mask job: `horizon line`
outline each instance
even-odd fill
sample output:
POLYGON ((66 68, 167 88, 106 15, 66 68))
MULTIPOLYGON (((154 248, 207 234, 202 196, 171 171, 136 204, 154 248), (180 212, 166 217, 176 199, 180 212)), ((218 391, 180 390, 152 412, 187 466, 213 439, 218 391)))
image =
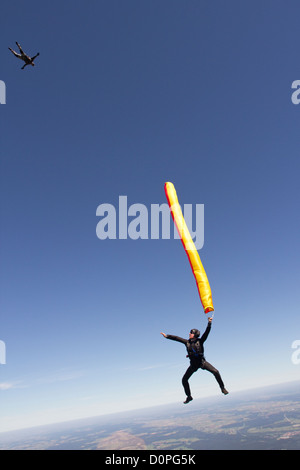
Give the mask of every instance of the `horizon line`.
MULTIPOLYGON (((22 432, 30 430, 35 430, 39 428, 52 426, 61 425, 72 423, 78 421, 82 421, 92 419, 96 419, 102 417, 106 417, 120 415, 132 412, 137 412, 143 410, 148 410, 165 406, 173 406, 178 404, 178 402, 174 402, 168 403, 164 402, 159 404, 134 408, 130 408, 120 411, 113 412, 109 413, 104 413, 97 415, 88 415, 84 417, 77 418, 61 421, 50 422, 26 427, 22 427, 16 428, 9 430, 0 431, 0 436, 5 434, 22 432)), ((300 381, 298 378, 294 380, 290 380, 283 382, 278 382, 266 385, 255 386, 248 388, 235 390, 229 393, 229 398, 234 395, 253 390, 263 389, 270 388, 281 385, 295 384, 300 381)), ((194 402, 197 402, 201 400, 211 398, 216 398, 220 394, 214 393, 194 399, 194 402)))

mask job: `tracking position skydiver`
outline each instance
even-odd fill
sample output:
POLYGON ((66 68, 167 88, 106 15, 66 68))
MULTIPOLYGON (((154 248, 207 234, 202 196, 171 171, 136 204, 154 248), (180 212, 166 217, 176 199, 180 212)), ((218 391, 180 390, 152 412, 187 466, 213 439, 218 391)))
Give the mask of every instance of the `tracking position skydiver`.
POLYGON ((20 54, 16 52, 12 49, 9 47, 8 49, 18 58, 24 61, 25 63, 21 69, 23 69, 28 65, 35 66, 34 61, 34 59, 40 55, 40 53, 37 53, 35 56, 31 57, 30 57, 26 54, 25 54, 20 45, 17 41, 16 43, 20 52, 20 54))
POLYGON ((161 333, 165 338, 185 344, 187 351, 187 356, 190 360, 190 365, 182 378, 182 383, 186 395, 186 399, 183 404, 186 404, 193 400, 188 380, 189 380, 193 373, 200 369, 207 370, 213 374, 219 385, 222 393, 226 395, 229 393, 226 389, 220 374, 218 370, 208 362, 206 360, 204 356, 204 348, 203 344, 207 338, 211 328, 212 317, 208 318, 208 324, 206 330, 200 338, 200 331, 196 329, 192 329, 189 334, 189 340, 173 335, 168 335, 162 332, 161 333))

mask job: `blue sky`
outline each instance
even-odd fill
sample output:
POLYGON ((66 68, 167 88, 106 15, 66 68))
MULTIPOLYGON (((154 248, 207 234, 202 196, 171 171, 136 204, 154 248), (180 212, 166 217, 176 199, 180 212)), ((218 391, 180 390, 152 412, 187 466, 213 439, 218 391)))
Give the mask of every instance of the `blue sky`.
MULTIPOLYGON (((6 83, 6 104, 0 106, 1 196, 0 340, 6 345, 6 364, 0 364, 0 431, 177 401, 181 408, 184 395, 180 380, 188 365, 183 346, 163 339, 159 331, 186 337, 191 328, 205 329, 206 323, 189 263, 179 240, 100 240, 96 235, 97 207, 105 202, 118 208, 119 195, 127 195, 128 205, 138 203, 146 205, 166 203, 164 181, 173 181, 182 204, 205 204, 205 242, 200 254, 211 285, 215 311, 212 331, 206 343, 206 359, 219 369, 229 392, 299 379, 300 366, 292 363, 292 342, 300 339, 299 300, 299 181, 300 107, 291 103, 292 81, 300 79, 300 70, 296 47, 299 42, 299 1, 140 1, 134 0, 39 2, 1 1, 1 58, 0 79, 6 83), (20 69, 22 65, 8 50, 17 40, 30 55, 40 52, 35 68, 20 69)), ((194 398, 215 394, 226 401, 210 373, 199 372, 190 380, 194 398)))

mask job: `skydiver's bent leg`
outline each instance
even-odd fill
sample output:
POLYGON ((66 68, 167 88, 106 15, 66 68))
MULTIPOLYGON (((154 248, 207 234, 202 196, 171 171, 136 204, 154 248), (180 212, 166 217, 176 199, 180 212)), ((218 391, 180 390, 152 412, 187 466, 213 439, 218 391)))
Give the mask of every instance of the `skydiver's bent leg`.
POLYGON ((196 370, 191 366, 189 366, 184 375, 182 379, 182 384, 187 397, 186 401, 183 403, 187 403, 193 399, 191 395, 191 393, 189 383, 188 381, 189 379, 196 370))
POLYGON ((22 55, 24 54, 24 53, 19 43, 17 41, 16 44, 18 47, 22 55))
POLYGON ((9 49, 17 58, 21 59, 21 58, 20 54, 19 54, 13 50, 9 47, 9 49))
POLYGON ((226 394, 228 393, 226 389, 225 388, 223 381, 220 374, 218 370, 205 360, 204 360, 201 366, 201 367, 203 370, 207 370, 213 374, 219 385, 222 392, 222 393, 226 394))

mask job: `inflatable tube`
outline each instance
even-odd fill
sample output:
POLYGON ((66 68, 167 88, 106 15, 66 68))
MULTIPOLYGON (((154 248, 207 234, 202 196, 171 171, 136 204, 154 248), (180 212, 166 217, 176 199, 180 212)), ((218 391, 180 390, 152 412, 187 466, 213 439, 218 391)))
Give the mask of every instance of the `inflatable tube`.
POLYGON ((210 285, 199 255, 191 236, 183 216, 178 200, 174 185, 170 182, 165 182, 165 191, 169 207, 175 224, 190 263, 196 282, 201 302, 205 313, 214 311, 210 285))

